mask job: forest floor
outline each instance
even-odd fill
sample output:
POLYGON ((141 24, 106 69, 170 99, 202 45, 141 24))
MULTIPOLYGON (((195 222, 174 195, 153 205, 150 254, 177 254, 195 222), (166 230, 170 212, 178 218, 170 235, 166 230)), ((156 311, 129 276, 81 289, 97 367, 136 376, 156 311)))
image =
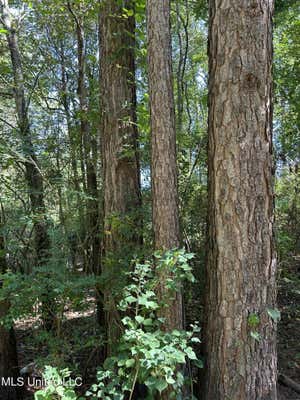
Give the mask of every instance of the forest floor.
MULTIPOLYGON (((101 335, 94 329, 95 307, 93 301, 91 300, 89 309, 82 313, 67 313, 67 319, 62 328, 62 339, 52 343, 42 337, 37 339, 38 331, 35 320, 24 320, 17 323, 16 332, 19 349, 19 363, 21 368, 42 359, 44 363, 48 361, 49 365, 56 360, 47 359, 50 345, 58 347, 57 355, 58 361, 68 364, 77 365, 77 371, 83 378, 82 394, 88 389, 95 378, 95 371, 101 357, 101 335), (82 343, 86 343, 86 347, 82 348, 82 343)), ((292 262, 280 277, 278 285, 278 306, 281 312, 281 318, 278 331, 278 369, 280 373, 300 384, 300 273, 299 262, 292 262)), ((291 389, 279 383, 278 388, 278 400, 300 400, 300 394, 291 389)), ((26 392, 28 400, 33 398, 34 388, 28 388, 26 392)), ((40 375, 40 371, 35 367, 33 374, 40 375)))

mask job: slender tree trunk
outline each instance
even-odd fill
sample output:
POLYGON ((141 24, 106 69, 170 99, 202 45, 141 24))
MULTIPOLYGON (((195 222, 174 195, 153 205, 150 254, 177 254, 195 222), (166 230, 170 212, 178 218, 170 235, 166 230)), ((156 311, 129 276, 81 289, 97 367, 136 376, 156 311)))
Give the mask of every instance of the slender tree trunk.
POLYGON ((273 1, 255 0, 248 1, 240 0, 210 0, 209 58, 209 236, 207 278, 207 323, 206 330, 207 374, 205 396, 206 400, 276 400, 276 324, 266 310, 275 308, 276 294, 275 282, 276 260, 273 245, 273 188, 272 165, 272 109, 271 86, 272 46, 272 21, 273 1))
POLYGON ((189 37, 188 33, 189 19, 189 12, 188 5, 186 0, 184 5, 186 16, 181 16, 180 0, 176 0, 176 34, 178 39, 179 55, 178 64, 176 74, 177 97, 176 106, 177 125, 176 127, 177 133, 181 134, 183 127, 183 118, 184 106, 185 98, 184 100, 185 88, 185 74, 188 54, 189 46, 189 37))
POLYGON ((31 134, 27 112, 27 108, 23 84, 23 75, 20 54, 17 41, 16 32, 12 29, 7 36, 12 61, 15 89, 15 98, 19 127, 23 144, 24 153, 26 154, 25 172, 27 184, 29 189, 29 194, 31 203, 31 207, 34 215, 35 246, 38 260, 40 261, 48 257, 49 247, 49 239, 47 231, 47 223, 45 217, 44 192, 43 185, 43 180, 34 149, 31 138, 31 134))
POLYGON ((72 176, 72 183, 76 193, 76 202, 80 228, 77 236, 73 233, 69 234, 69 238, 71 251, 73 268, 76 268, 76 255, 79 254, 84 258, 84 253, 83 245, 85 236, 84 211, 83 202, 81 196, 80 178, 78 174, 76 141, 78 141, 76 127, 72 126, 72 120, 70 110, 70 95, 68 89, 67 80, 66 61, 64 48, 62 44, 60 51, 61 61, 61 96, 63 108, 64 108, 70 147, 70 152, 72 176))
POLYGON ((100 18, 100 53, 102 125, 101 137, 103 172, 104 208, 104 238, 103 242, 105 258, 104 273, 109 280, 106 286, 110 288, 105 294, 105 306, 107 310, 108 347, 108 353, 112 352, 112 347, 119 337, 119 318, 116 309, 114 291, 118 292, 117 286, 121 284, 124 257, 130 258, 134 252, 141 245, 141 233, 139 232, 141 216, 140 211, 141 201, 138 150, 138 135, 136 121, 136 99, 134 54, 135 38, 135 20, 133 16, 123 17, 124 12, 123 8, 133 10, 135 1, 125 0, 121 7, 116 1, 105 0, 101 3, 100 18), (116 286, 112 285, 114 280, 118 282, 116 286))
POLYGON ((59 138, 58 136, 57 145, 57 150, 55 155, 56 157, 56 163, 57 173, 59 177, 59 181, 57 187, 58 200, 59 214, 59 220, 64 234, 66 234, 66 220, 64 210, 64 196, 63 196, 61 180, 62 172, 60 162, 60 153, 59 142, 59 138))
POLYGON ((89 273, 95 272, 99 269, 100 255, 99 224, 99 203, 96 172, 96 167, 92 152, 92 146, 91 129, 88 117, 88 112, 89 108, 86 83, 86 65, 85 42, 85 34, 82 13, 81 9, 77 15, 68 1, 68 8, 76 24, 77 44, 78 74, 78 92, 80 108, 80 136, 82 141, 83 149, 81 156, 82 167, 84 184, 83 186, 88 198, 87 202, 85 223, 86 227, 85 246, 85 271, 89 273))
MULTIPOLYGON (((152 139, 152 183, 154 244, 156 250, 169 250, 180 247, 179 219, 176 156, 176 140, 174 103, 172 81, 171 52, 170 13, 170 0, 148 0, 147 7, 148 57, 151 125, 152 139)), ((165 311, 166 325, 167 329, 182 328, 182 302, 181 297, 179 293, 176 298, 165 311)), ((167 277, 161 277, 161 296, 165 292, 164 282, 167 277)))
MULTIPOLYGON (((6 379, 11 377, 16 381, 19 374, 16 341, 13 326, 10 330, 6 328, 0 323, 0 396, 1 400, 17 400, 21 398, 21 390, 11 385, 8 386, 4 386, 2 378, 6 379)), ((1 274, 5 273, 7 268, 5 256, 5 247, 4 238, 0 230, 0 272, 1 274)), ((5 300, 0 302, 0 319, 4 318, 7 314, 9 309, 9 303, 5 300)), ((2 229, 2 221, 0 219, 0 229, 2 229)), ((2 283, 0 280, 0 292, 1 290, 2 283)), ((0 217, 2 219, 2 215, 0 217)))
POLYGON ((80 123, 81 137, 83 138, 84 154, 86 177, 86 193, 88 197, 86 212, 86 237, 87 269, 89 273, 97 271, 99 267, 100 246, 99 237, 99 204, 96 172, 92 152, 92 145, 90 125, 88 119, 88 104, 86 82, 85 84, 86 76, 85 43, 83 23, 80 18, 77 18, 77 34, 78 56, 78 91, 80 106, 80 123))
MULTIPOLYGON (((20 50, 18 44, 17 32, 12 26, 11 16, 7 0, 0 0, 3 25, 7 31, 7 40, 11 58, 13 72, 14 84, 15 102, 18 120, 19 129, 22 141, 24 154, 26 155, 25 170, 25 176, 28 188, 33 216, 35 248, 36 251, 37 265, 44 265, 49 256, 50 241, 47 230, 47 223, 45 213, 43 179, 40 170, 31 137, 30 126, 28 118, 28 104, 26 104, 23 73, 20 50)), ((43 305, 43 311, 42 309, 44 323, 46 328, 50 329, 53 323, 54 316, 51 310, 51 304, 48 304, 47 298, 48 294, 45 294, 45 300, 42 301, 43 305)))

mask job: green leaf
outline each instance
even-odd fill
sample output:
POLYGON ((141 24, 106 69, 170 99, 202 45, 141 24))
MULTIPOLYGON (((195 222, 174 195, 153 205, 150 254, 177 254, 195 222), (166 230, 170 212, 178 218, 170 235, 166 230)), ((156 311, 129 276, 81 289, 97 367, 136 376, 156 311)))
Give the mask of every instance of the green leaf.
POLYGON ((150 318, 148 318, 144 320, 143 324, 146 326, 152 326, 153 324, 153 320, 150 318))
POLYGON ((204 367, 204 363, 203 362, 201 359, 198 359, 194 361, 194 364, 199 368, 203 368, 204 367))
POLYGON ((126 302, 130 304, 136 302, 137 299, 134 297, 130 295, 131 296, 127 296, 125 299, 126 302))
POLYGON ((35 392, 34 396, 35 400, 45 400, 46 398, 46 396, 42 390, 35 392))
POLYGON ((175 384, 176 382, 172 376, 168 376, 167 378, 166 376, 166 382, 171 385, 175 384))
POLYGON ((135 320, 140 324, 144 322, 144 317, 143 317, 139 315, 137 315, 136 317, 135 315, 135 320))
POLYGON ((185 350, 186 355, 187 355, 190 360, 197 360, 197 357, 195 353, 191 347, 187 347, 185 350))
POLYGON ((279 310, 277 309, 272 309, 268 308, 267 311, 268 315, 276 322, 281 319, 281 314, 279 310))
POLYGON ((126 368, 130 368, 134 366, 135 364, 135 359, 130 359, 126 360, 125 364, 126 368))
POLYGON ((261 338, 260 334, 259 333, 255 331, 251 331, 250 334, 250 335, 255 341, 259 341, 261 338))
POLYGON ((160 393, 168 387, 168 383, 164 380, 160 379, 161 380, 157 380, 155 384, 155 387, 160 393))
POLYGON ((63 397, 62 396, 62 400, 76 400, 76 396, 77 397, 74 391, 74 390, 69 389, 67 390, 66 390, 63 397))
POLYGON ((65 392, 65 388, 62 386, 58 386, 56 389, 58 395, 60 396, 64 396, 65 392))
POLYGON ((248 317, 248 322, 249 326, 255 328, 259 324, 260 320, 258 315, 254 313, 251 313, 248 317))

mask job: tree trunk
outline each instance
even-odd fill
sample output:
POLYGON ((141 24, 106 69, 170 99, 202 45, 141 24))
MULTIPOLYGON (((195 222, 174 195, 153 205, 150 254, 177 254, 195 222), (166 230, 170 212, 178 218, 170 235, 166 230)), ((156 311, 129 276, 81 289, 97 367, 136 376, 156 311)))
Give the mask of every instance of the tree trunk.
POLYGON ((83 140, 84 157, 86 176, 86 193, 88 197, 86 212, 86 233, 85 244, 87 259, 86 272, 90 273, 98 271, 100 259, 99 224, 99 211, 98 202, 99 204, 98 194, 96 172, 92 152, 92 145, 90 125, 88 119, 88 104, 86 82, 86 71, 85 48, 83 23, 79 17, 77 20, 77 34, 78 56, 78 91, 80 107, 80 126, 81 136, 83 140))
POLYGON ((81 196, 80 180, 78 175, 76 143, 78 139, 76 136, 76 128, 72 126, 70 107, 70 95, 68 90, 65 51, 64 46, 61 45, 60 53, 61 63, 61 99, 65 114, 70 148, 70 152, 72 175, 72 182, 76 195, 76 202, 80 227, 78 235, 72 232, 69 236, 72 264, 73 268, 76 268, 77 253, 84 258, 83 251, 83 244, 85 236, 84 211, 81 196))
MULTIPOLYGON (((13 326, 10 330, 6 328, 0 323, 0 396, 1 400, 17 400, 21 398, 21 390, 11 385, 7 386, 4 385, 2 379, 13 378, 15 382, 19 374, 16 341, 13 326)), ((5 252, 4 239, 0 231, 0 273, 2 274, 6 272, 6 265, 5 252)), ((0 320, 6 316, 9 309, 9 305, 7 301, 0 301, 0 320)), ((0 219, 0 229, 3 227, 0 219)), ((0 280, 0 292, 1 290, 2 283, 0 280)))
MULTIPOLYGON (((49 256, 50 241, 47 229, 47 222, 45 214, 43 180, 34 148, 31 137, 30 126, 28 118, 28 104, 26 104, 23 73, 20 50, 19 50, 17 34, 10 18, 11 14, 8 5, 7 0, 1 0, 0 5, 1 5, 2 21, 7 32, 6 36, 11 57, 14 85, 15 102, 19 128, 23 146, 23 150, 26 157, 25 168, 25 176, 29 192, 34 226, 34 235, 37 265, 44 265, 49 256)), ((51 309, 52 305, 47 303, 48 292, 43 301, 43 309, 42 311, 45 328, 50 329, 53 323, 54 316, 51 309)))
POLYGON ((103 172, 104 207, 104 238, 103 243, 105 260, 103 268, 109 290, 104 294, 107 311, 108 347, 108 353, 110 353, 119 336, 119 318, 115 305, 114 290, 117 294, 122 285, 124 265, 128 263, 141 244, 141 215, 140 211, 141 201, 138 149, 138 135, 136 121, 136 97, 134 51, 135 41, 135 21, 134 16, 123 17, 124 9, 133 10, 135 1, 125 0, 121 7, 116 1, 105 0, 101 3, 100 18, 100 60, 101 82, 101 111, 102 115, 101 128, 103 172), (114 280, 118 283, 113 285, 114 280))
MULTIPOLYGON (((176 156, 176 140, 174 103, 172 81, 171 48, 170 17, 170 0, 148 0, 147 7, 148 58, 150 101, 152 145, 152 181, 154 246, 158 250, 167 250, 178 248, 180 244, 178 198, 176 156)), ((181 296, 179 293, 164 312, 167 329, 182 328, 182 303, 181 296)), ((161 280, 160 292, 161 296, 165 291, 164 282, 167 277, 163 276, 161 280)))
POLYGON ((260 0, 243 1, 239 0, 210 0, 209 55, 209 207, 209 232, 207 278, 207 324, 206 329, 207 373, 205 396, 206 400, 259 400, 276 399, 276 324, 268 314, 267 309, 274 309, 276 300, 276 261, 273 243, 273 188, 272 165, 272 109, 271 86, 272 48, 272 20, 273 2, 260 0))

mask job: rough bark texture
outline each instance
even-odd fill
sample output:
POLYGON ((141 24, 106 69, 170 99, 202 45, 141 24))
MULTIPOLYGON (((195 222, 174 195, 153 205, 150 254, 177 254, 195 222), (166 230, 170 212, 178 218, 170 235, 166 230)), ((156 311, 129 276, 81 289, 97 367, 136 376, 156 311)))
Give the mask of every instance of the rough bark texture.
POLYGON ((276 325, 266 311, 275 307, 276 295, 275 279, 276 261, 273 245, 273 188, 272 165, 272 109, 271 105, 272 23, 273 0, 210 0, 209 59, 209 219, 209 237, 207 281, 207 324, 206 328, 207 372, 206 400, 259 400, 276 399, 276 325), (260 334, 260 339, 256 340, 251 337, 251 330, 260 334), (259 322, 253 325, 254 315, 258 316, 259 322))
POLYGON ((107 310, 107 325, 109 342, 113 343, 117 340, 119 332, 117 314, 112 293, 112 287, 113 279, 120 279, 121 265, 118 260, 130 255, 141 242, 140 233, 136 227, 141 227, 140 220, 141 215, 139 211, 141 203, 138 151, 138 135, 136 123, 136 98, 134 52, 135 41, 134 37, 135 27, 134 16, 122 17, 123 7, 127 9, 133 9, 135 3, 130 0, 124 1, 121 7, 116 1, 106 0, 101 3, 100 18, 100 56, 101 84, 102 130, 101 135, 102 147, 104 203, 104 254, 106 261, 104 267, 104 273, 109 280, 107 284, 109 290, 105 295, 105 306, 107 310), (125 225, 129 229, 125 232, 121 232, 125 225))
MULTIPOLYGON (((174 103, 172 81, 171 46, 170 19, 170 0, 148 0, 147 5, 148 62, 150 99, 151 130, 152 138, 152 195, 154 242, 155 250, 167 250, 178 248, 180 244, 179 225, 176 154, 176 140, 174 103)), ((167 329, 178 328, 182 327, 182 305, 181 296, 179 293, 164 312, 167 329)), ((165 292, 164 283, 165 277, 161 277, 160 295, 165 292)))

